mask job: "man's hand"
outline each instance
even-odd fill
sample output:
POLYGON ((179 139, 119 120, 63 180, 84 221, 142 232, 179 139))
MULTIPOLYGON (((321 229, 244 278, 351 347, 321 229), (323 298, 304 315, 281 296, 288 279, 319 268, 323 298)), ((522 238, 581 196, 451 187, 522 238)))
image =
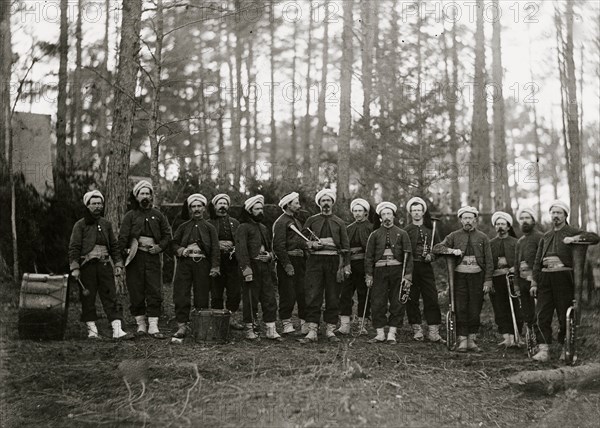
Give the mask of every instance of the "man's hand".
POLYGON ((151 254, 157 254, 161 252, 162 251, 160 246, 158 245, 151 245, 148 252, 151 254))
POLYGON ((350 277, 352 273, 351 267, 350 265, 346 265, 345 267, 344 265, 344 274, 346 278, 350 277))
POLYGON ((221 251, 230 251, 234 247, 232 243, 228 241, 219 241, 219 246, 221 251))
POLYGON ((290 276, 294 276, 295 273, 293 265, 291 263, 286 265, 285 265, 284 269, 287 275, 290 276))
POLYGON ((428 253, 425 257, 425 259, 424 257, 425 262, 431 263, 434 259, 434 257, 433 253, 428 253))
POLYGON ((214 267, 216 268, 211 268, 209 274, 210 277, 215 277, 220 276, 220 268, 218 267, 214 267))
POLYGON ((365 282, 367 287, 370 288, 373 286, 373 276, 368 274, 366 275, 365 276, 365 282))
POLYGON ((75 269, 71 272, 71 276, 75 279, 77 280, 80 276, 80 269, 75 269))
POLYGON ((242 269, 242 273, 245 282, 251 282, 253 279, 253 273, 252 269, 248 266, 242 269))
POLYGON ((454 254, 456 256, 462 256, 462 250, 458 249, 454 249, 453 251, 452 249, 452 254, 454 254))
POLYGON ((272 258, 270 253, 266 252, 264 253, 260 253, 257 257, 258 260, 262 262, 267 262, 271 261, 272 258))
POLYGON ((115 276, 119 277, 122 276, 123 272, 123 270, 121 266, 115 266, 114 272, 115 276))
POLYGON ((537 298, 537 282, 532 279, 531 282, 531 286, 529 292, 531 297, 537 298))
POLYGON ((315 241, 309 241, 308 244, 308 248, 311 249, 315 250, 319 250, 323 248, 323 244, 321 242, 315 241))
POLYGON ((483 290, 485 294, 494 294, 494 292, 493 285, 491 280, 487 280, 489 281, 485 281, 483 285, 483 290))
POLYGON ((566 237, 563 239, 563 243, 568 245, 573 243, 578 241, 577 240, 575 237, 566 237))

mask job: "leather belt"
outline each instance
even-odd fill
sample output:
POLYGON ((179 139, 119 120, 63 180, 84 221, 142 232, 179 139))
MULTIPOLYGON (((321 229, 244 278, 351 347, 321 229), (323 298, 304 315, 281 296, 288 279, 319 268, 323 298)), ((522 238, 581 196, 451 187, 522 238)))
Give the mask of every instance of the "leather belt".
POLYGON ((390 259, 382 259, 378 260, 375 264, 375 267, 385 267, 398 266, 402 266, 402 262, 399 261, 394 258, 390 259))
POLYGON ((319 250, 311 252, 311 255, 325 255, 329 256, 334 255, 338 255, 338 252, 334 250, 319 250))
POLYGON ((501 268, 499 269, 495 269, 492 276, 504 276, 509 272, 509 268, 501 268))
POLYGON ((304 257, 304 251, 301 249, 297 249, 293 250, 288 250, 287 252, 288 256, 295 257, 304 257))
POLYGON ((352 260, 350 261, 359 260, 364 260, 365 258, 365 253, 357 253, 355 254, 351 254, 350 259, 352 260))

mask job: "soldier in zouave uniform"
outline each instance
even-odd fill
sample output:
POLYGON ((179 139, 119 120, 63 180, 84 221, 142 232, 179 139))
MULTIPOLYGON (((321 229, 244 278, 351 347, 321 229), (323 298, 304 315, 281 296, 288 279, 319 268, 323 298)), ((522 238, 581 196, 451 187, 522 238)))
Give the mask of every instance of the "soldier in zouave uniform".
POLYGON ((535 319, 535 300, 530 294, 531 282, 533 278, 533 268, 539 243, 544 234, 535 229, 536 221, 536 214, 533 209, 526 207, 517 212, 517 218, 521 225, 523 236, 518 239, 515 250, 515 258, 514 269, 516 280, 520 290, 521 309, 523 321, 532 326, 535 319))
MULTIPOLYGON (((533 297, 537 296, 536 314, 537 324, 536 334, 539 351, 532 358, 537 361, 546 362, 550 360, 549 346, 552 342, 552 320, 555 310, 559 321, 559 330, 558 339, 559 343, 564 343, 566 332, 566 312, 574 297, 574 288, 572 251, 569 245, 575 242, 589 242, 593 244, 599 243, 600 239, 597 234, 590 232, 584 232, 569 225, 567 221, 570 210, 566 203, 557 200, 551 203, 549 210, 553 225, 553 229, 543 235, 538 247, 534 264, 530 292, 533 297)), ((565 360, 564 345, 559 359, 565 360)))
MULTIPOLYGON (((340 300, 340 326, 337 331, 341 334, 349 334, 351 330, 350 319, 352 314, 353 298, 355 290, 358 298, 357 314, 361 318, 365 312, 365 317, 370 318, 370 302, 366 301, 367 293, 367 289, 365 281, 365 272, 364 263, 367 240, 373 229, 373 225, 368 219, 370 209, 370 205, 365 199, 357 198, 352 201, 350 205, 350 209, 354 217, 355 221, 348 226, 347 230, 350 246, 350 260, 351 276, 343 282, 340 300)), ((362 318, 358 321, 364 325, 362 318)), ((366 333, 364 327, 362 333, 366 333)))
POLYGON ((456 351, 461 352, 472 351, 477 352, 481 351, 475 341, 480 325, 480 316, 483 304, 484 293, 489 293, 492 288, 493 261, 489 239, 485 234, 476 228, 479 211, 474 207, 466 206, 458 209, 458 216, 462 224, 462 228, 449 234, 441 243, 434 246, 434 254, 451 254, 460 257, 454 272, 457 327, 459 345, 456 351))
POLYGON ((222 309, 225 307, 232 312, 230 319, 230 326, 237 330, 241 330, 245 327, 234 318, 233 314, 239 311, 241 296, 242 279, 237 259, 235 255, 235 236, 239 225, 239 221, 229 215, 231 200, 227 194, 218 194, 212 198, 208 207, 209 215, 209 222, 216 228, 219 240, 220 254, 220 275, 212 278, 211 297, 211 307, 214 309, 222 309), (224 306, 224 293, 226 293, 226 301, 224 306))
POLYGON ((276 329, 276 322, 277 304, 271 274, 271 264, 275 258, 272 252, 272 238, 270 232, 262 222, 263 218, 264 199, 263 195, 256 195, 246 200, 244 204, 244 211, 240 219, 241 223, 236 233, 236 252, 241 272, 244 278, 243 295, 243 314, 246 331, 246 337, 251 340, 257 339, 254 322, 259 301, 261 306, 263 317, 267 329, 266 338, 276 340, 282 340, 276 329))
POLYGON ((277 259, 277 271, 279 295, 279 316, 283 324, 283 335, 295 332, 291 318, 294 307, 297 304, 300 321, 300 330, 303 335, 308 333, 306 322, 306 305, 304 285, 306 266, 305 251, 308 247, 306 241, 290 228, 294 226, 299 233, 303 226, 296 216, 301 207, 298 192, 292 192, 282 197, 278 205, 284 211, 273 224, 273 250, 277 259))
POLYGON ((371 288, 371 305, 373 321, 373 326, 377 332, 375 337, 369 341, 375 343, 386 341, 384 326, 389 325, 387 342, 395 345, 397 329, 401 327, 403 315, 401 303, 399 299, 400 290, 404 283, 412 281, 413 265, 411 243, 407 232, 395 225, 393 221, 397 211, 396 205, 390 202, 382 202, 376 206, 376 213, 381 217, 381 227, 375 229, 368 238, 365 260, 366 286, 371 288), (388 311, 389 302, 389 318, 385 315, 388 311), (403 266, 406 258, 406 267, 403 266))
POLYGON ((499 346, 512 347, 516 346, 515 339, 515 334, 521 331, 522 323, 522 319, 517 298, 512 298, 518 330, 516 333, 513 325, 506 276, 508 272, 514 272, 514 263, 515 251, 517 240, 512 226, 513 220, 511 215, 502 211, 497 211, 492 216, 491 221, 498 235, 490 240, 494 268, 492 276, 493 289, 490 295, 497 327, 504 340, 498 344, 499 346))
POLYGON ((193 294, 194 306, 196 310, 209 308, 209 297, 211 278, 220 275, 220 257, 218 237, 216 229, 204 219, 204 214, 207 198, 201 194, 197 193, 189 196, 186 203, 192 218, 179 226, 174 235, 173 242, 173 249, 178 259, 173 285, 173 298, 178 329, 172 337, 179 338, 185 337, 190 316, 191 304, 190 300, 192 288, 193 294))
MULTIPOLYGON (((439 327, 441 323, 441 314, 433 269, 431 263, 434 259, 431 246, 432 226, 430 218, 426 221, 427 206, 424 200, 418 197, 412 197, 405 206, 411 217, 411 223, 403 229, 408 233, 412 245, 413 265, 413 281, 409 299, 406 305, 406 309, 408 320, 412 327, 414 340, 421 342, 424 338, 421 323, 421 312, 418 299, 423 298, 423 311, 428 327, 428 339, 433 342, 446 343, 439 333, 439 327)), ((436 232, 433 243, 439 243, 439 238, 436 232)))
POLYGON ((339 313, 339 300, 341 288, 341 281, 350 274, 350 264, 348 258, 350 247, 345 223, 340 218, 333 214, 332 209, 336 199, 335 191, 328 189, 323 189, 316 194, 315 203, 321 208, 321 212, 308 218, 303 229, 305 237, 314 232, 316 240, 308 243, 309 255, 306 265, 305 289, 307 306, 306 315, 306 320, 308 324, 308 334, 299 341, 303 343, 314 342, 318 339, 317 333, 321 315, 321 309, 324 293, 326 308, 322 315, 326 325, 326 337, 331 342, 339 341, 334 332, 337 324, 339 313))
POLYGON ((134 208, 126 213, 121 223, 119 238, 119 247, 125 250, 127 257, 125 264, 127 285, 130 299, 130 312, 135 318, 138 326, 136 335, 147 335, 159 339, 166 338, 158 329, 158 322, 162 309, 162 263, 160 254, 168 248, 171 243, 171 231, 167 218, 157 209, 152 207, 153 191, 152 184, 145 180, 141 180, 133 187, 134 208))
POLYGON ((113 331, 113 338, 122 340, 134 338, 131 334, 125 333, 122 329, 122 309, 118 303, 114 275, 122 275, 123 262, 111 223, 102 216, 104 207, 104 197, 97 189, 84 194, 83 200, 86 210, 84 217, 76 222, 73 228, 69 245, 69 262, 72 277, 81 281, 89 292, 87 296, 80 292, 80 297, 82 308, 81 321, 86 323, 89 339, 99 339, 96 323, 97 317, 95 303, 97 294, 99 295, 105 312, 111 324, 113 331), (114 263, 114 273, 111 262, 114 263))

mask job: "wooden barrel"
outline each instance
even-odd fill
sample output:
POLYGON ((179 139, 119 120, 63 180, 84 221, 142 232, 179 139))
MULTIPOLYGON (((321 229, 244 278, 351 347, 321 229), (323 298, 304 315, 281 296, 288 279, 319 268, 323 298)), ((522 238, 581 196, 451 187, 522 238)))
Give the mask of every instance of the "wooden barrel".
POLYGON ((65 332, 68 314, 68 275, 53 275, 24 273, 21 285, 18 318, 18 330, 20 339, 47 340, 62 340, 65 332))
POLYGON ((191 316, 191 320, 192 334, 196 342, 214 342, 223 343, 228 340, 229 332, 229 323, 231 315, 231 311, 224 309, 208 309, 204 310, 193 310, 191 316))

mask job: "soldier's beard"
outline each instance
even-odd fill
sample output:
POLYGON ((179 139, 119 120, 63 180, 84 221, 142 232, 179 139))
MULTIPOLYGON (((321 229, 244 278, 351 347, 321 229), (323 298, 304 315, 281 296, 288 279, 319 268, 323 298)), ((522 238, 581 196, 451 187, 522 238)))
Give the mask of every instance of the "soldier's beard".
POLYGON ((265 214, 261 213, 257 215, 250 214, 252 215, 250 215, 253 220, 257 222, 262 222, 263 218, 264 220, 264 215, 265 214))
POLYGON ((532 231, 534 226, 533 224, 525 223, 523 223, 521 228, 524 233, 527 233, 532 231))
POLYGON ((386 227, 390 227, 392 224, 392 220, 388 219, 385 219, 383 222, 384 226, 386 227))
POLYGON ((151 203, 150 199, 146 198, 145 198, 141 200, 140 204, 142 208, 149 208, 151 204, 151 203))

